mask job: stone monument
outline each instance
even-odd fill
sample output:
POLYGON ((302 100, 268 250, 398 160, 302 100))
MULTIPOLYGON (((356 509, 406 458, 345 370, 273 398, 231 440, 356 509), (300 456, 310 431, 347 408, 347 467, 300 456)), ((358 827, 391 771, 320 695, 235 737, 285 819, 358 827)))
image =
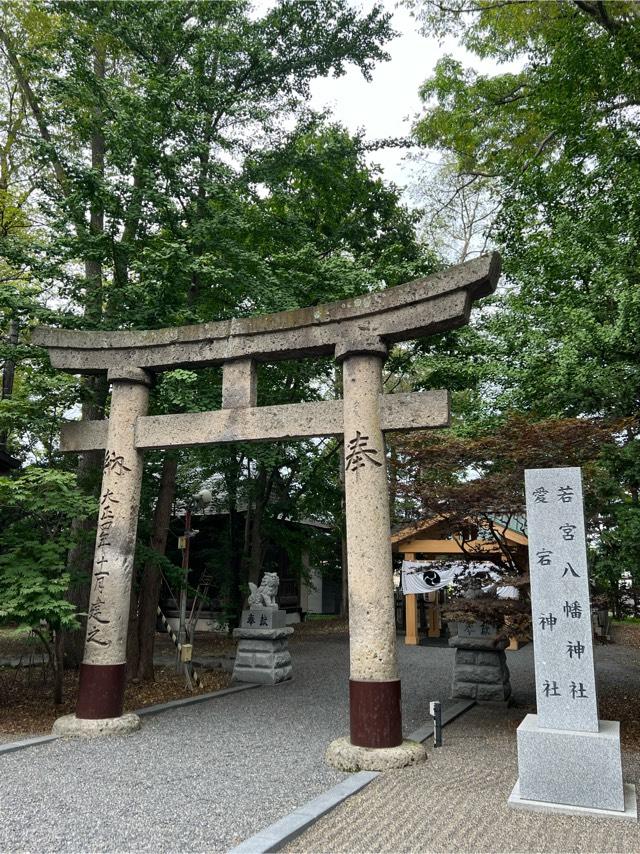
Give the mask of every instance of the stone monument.
POLYGON ((458 623, 458 633, 449 639, 449 645, 455 649, 455 656, 451 695, 452 699, 473 699, 480 703, 508 703, 511 693, 510 676, 504 651, 510 641, 499 634, 495 626, 485 623, 477 622, 472 624, 458 623))
POLYGON ((249 609, 242 612, 241 626, 233 631, 234 638, 239 640, 233 672, 233 680, 263 684, 276 684, 292 679, 291 657, 288 648, 288 638, 293 632, 292 627, 286 627, 286 612, 279 609, 276 600, 280 577, 274 573, 265 573, 260 588, 250 582, 251 593, 248 598, 249 609))
POLYGON ((32 342, 47 348, 53 367, 74 374, 105 374, 113 389, 109 419, 65 424, 60 449, 67 452, 104 451, 103 482, 85 644, 76 713, 68 722, 67 731, 81 736, 121 729, 126 667, 126 634, 144 450, 329 436, 343 439, 350 626, 350 736, 343 752, 351 751, 354 767, 366 749, 368 767, 407 764, 406 755, 385 753, 402 745, 400 682, 397 669, 394 603, 384 431, 430 429, 449 425, 449 398, 447 390, 416 393, 383 394, 381 371, 391 345, 466 325, 474 301, 493 292, 500 274, 500 257, 494 253, 395 287, 327 304, 276 313, 159 330, 89 331, 37 328, 32 342), (257 407, 256 363, 330 356, 342 364, 343 399, 257 407), (222 407, 219 411, 148 416, 149 386, 158 374, 181 367, 191 370, 218 365, 222 370, 222 407))
POLYGON ((528 714, 517 730, 519 777, 508 801, 510 807, 573 814, 589 814, 637 820, 635 786, 623 784, 621 764, 619 722, 598 720, 581 475, 580 468, 530 469, 525 475, 537 705, 537 714, 528 714))

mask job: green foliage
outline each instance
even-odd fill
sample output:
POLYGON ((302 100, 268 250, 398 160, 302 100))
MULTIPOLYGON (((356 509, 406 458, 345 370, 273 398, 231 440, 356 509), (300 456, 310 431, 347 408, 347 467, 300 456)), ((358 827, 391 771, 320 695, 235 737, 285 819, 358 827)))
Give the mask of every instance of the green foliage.
POLYGON ((31 467, 15 478, 0 477, 0 520, 2 531, 0 550, 0 622, 17 622, 23 627, 38 628, 43 620, 52 628, 69 628, 77 625, 74 606, 64 598, 72 580, 66 568, 66 555, 70 545, 70 525, 73 520, 89 515, 94 510, 94 502, 78 490, 73 474, 31 467))
MULTIPOLYGON (((254 15, 247 2, 145 3, 37 3, 8 6, 2 39, 28 83, 40 112, 30 118, 34 131, 26 157, 42 165, 38 182, 57 240, 48 247, 48 262, 58 261, 58 292, 84 309, 83 325, 155 327, 197 321, 196 296, 209 316, 232 316, 260 278, 263 265, 251 245, 253 228, 246 214, 247 187, 237 174, 247 154, 266 148, 281 137, 283 122, 303 109, 310 81, 318 75, 344 73, 345 62, 355 63, 366 76, 384 53, 382 45, 390 37, 389 16, 376 7, 361 16, 342 0, 317 0, 303 4, 279 4, 262 15, 254 15), (77 259, 93 262, 95 270, 69 273, 69 263, 77 259), (88 208, 94 213, 91 228, 85 227, 88 208), (85 159, 88 145, 92 151, 91 164, 85 159)), ((65 322, 75 326, 79 319, 72 309, 65 322)))
POLYGON ((600 533, 600 541, 594 557, 594 572, 596 580, 613 578, 618 579, 622 575, 627 577, 634 586, 640 586, 640 569, 638 565, 637 544, 640 540, 640 509, 637 505, 620 504, 612 508, 612 516, 607 527, 600 533))
MULTIPOLYGON (((441 150, 467 192, 488 193, 501 204, 486 235, 503 253, 505 276, 491 307, 479 316, 474 329, 452 335, 454 351, 466 353, 468 369, 453 375, 460 392, 453 398, 467 424, 456 424, 457 435, 472 436, 499 425, 514 410, 533 422, 549 418, 625 418, 614 442, 591 467, 589 507, 593 536, 594 578, 614 592, 624 571, 637 579, 640 530, 637 525, 638 491, 638 452, 637 422, 640 406, 640 230, 640 167, 635 153, 639 129, 640 81, 640 19, 632 2, 582 2, 534 3, 455 0, 444 3, 427 1, 411 3, 425 30, 442 38, 452 36, 476 59, 472 66, 450 56, 443 57, 420 91, 426 108, 415 129, 422 143, 441 150), (486 60, 495 66, 487 74, 486 60)), ((445 341, 427 364, 427 382, 447 360, 448 348, 445 341)))
MULTIPOLYGON (((16 218, 18 187, 26 181, 34 200, 27 217, 28 240, 5 240, 3 252, 19 285, 0 306, 3 330, 18 316, 21 336, 13 397, 0 406, 0 432, 8 432, 10 449, 20 457, 61 466, 55 441, 60 417, 81 406, 84 417, 99 418, 108 413, 106 386, 91 379, 78 383, 50 371, 41 353, 28 346, 28 329, 36 322, 84 329, 142 329, 213 321, 316 304, 392 285, 431 269, 435 259, 415 241, 415 217, 401 205, 398 192, 367 165, 362 140, 308 109, 309 84, 317 75, 342 74, 350 63, 368 77, 392 35, 388 14, 376 5, 363 14, 345 0, 280 3, 265 11, 244 2, 101 3, 39 2, 5 4, 0 27, 3 69, 18 97, 25 132, 17 135, 12 155, 18 167, 8 182, 13 194, 5 213, 16 218)), ((180 452, 176 504, 182 507, 204 482, 209 484, 221 509, 252 508, 251 541, 243 542, 244 530, 230 534, 224 571, 241 551, 244 575, 261 562, 261 527, 282 516, 298 518, 314 509, 341 524, 336 444, 307 442, 274 446, 197 449, 180 452)), ((327 360, 263 367, 260 378, 260 404, 314 400, 333 393, 333 368, 327 360)), ((152 393, 151 413, 200 411, 220 408, 221 370, 212 368, 200 371, 173 370, 160 377, 152 393)), ((138 563, 158 561, 147 548, 164 455, 148 453, 142 495, 138 563)))
POLYGON ((415 129, 424 143, 442 148, 469 181, 492 182, 503 203, 492 235, 503 251, 508 284, 499 301, 500 310, 487 320, 486 333, 493 345, 496 364, 493 392, 502 408, 515 407, 536 417, 581 415, 631 415, 637 412, 640 397, 639 350, 640 317, 637 206, 640 172, 633 152, 638 131, 636 104, 640 103, 640 55, 637 50, 640 22, 628 3, 581 4, 563 1, 555 4, 479 2, 423 5, 423 23, 441 34, 457 33, 463 45, 483 59, 516 63, 520 70, 489 75, 465 69, 460 62, 445 56, 421 91, 427 110, 415 129))

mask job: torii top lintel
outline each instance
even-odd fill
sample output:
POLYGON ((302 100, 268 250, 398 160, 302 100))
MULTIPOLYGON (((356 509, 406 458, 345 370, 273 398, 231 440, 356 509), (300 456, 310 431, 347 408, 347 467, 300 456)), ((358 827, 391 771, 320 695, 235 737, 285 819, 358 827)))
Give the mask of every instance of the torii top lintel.
POLYGON ((53 367, 72 373, 92 374, 119 368, 138 367, 155 373, 181 367, 216 365, 235 359, 249 358, 261 361, 271 361, 315 355, 332 355, 339 342, 379 338, 388 344, 420 337, 466 324, 473 301, 494 292, 500 273, 500 255, 492 253, 423 278, 381 291, 331 303, 290 311, 187 326, 143 331, 80 331, 41 327, 34 332, 34 343, 47 347, 53 367))

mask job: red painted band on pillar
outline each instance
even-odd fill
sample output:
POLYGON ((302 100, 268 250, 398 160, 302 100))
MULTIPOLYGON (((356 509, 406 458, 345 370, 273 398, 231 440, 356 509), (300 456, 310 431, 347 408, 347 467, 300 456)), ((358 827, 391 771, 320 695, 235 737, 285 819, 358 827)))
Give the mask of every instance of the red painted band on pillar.
POLYGON ((80 668, 78 700, 76 706, 76 717, 82 719, 98 719, 121 717, 123 709, 126 674, 126 664, 104 665, 81 663, 80 668))
POLYGON ((354 680, 349 679, 350 699, 350 740, 353 745, 372 748, 396 747, 402 743, 401 692, 401 684, 399 679, 382 681, 354 680))

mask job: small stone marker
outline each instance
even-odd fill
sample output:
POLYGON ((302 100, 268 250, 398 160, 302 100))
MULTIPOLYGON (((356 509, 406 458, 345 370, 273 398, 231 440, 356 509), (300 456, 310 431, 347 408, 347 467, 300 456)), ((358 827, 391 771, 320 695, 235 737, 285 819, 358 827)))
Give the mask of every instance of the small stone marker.
POLYGON ((620 752, 619 722, 598 720, 581 475, 580 468, 530 469, 525 474, 537 704, 537 715, 527 715, 518 728, 519 779, 508 801, 511 807, 574 813, 597 814, 637 819, 635 787, 623 785, 620 752))

